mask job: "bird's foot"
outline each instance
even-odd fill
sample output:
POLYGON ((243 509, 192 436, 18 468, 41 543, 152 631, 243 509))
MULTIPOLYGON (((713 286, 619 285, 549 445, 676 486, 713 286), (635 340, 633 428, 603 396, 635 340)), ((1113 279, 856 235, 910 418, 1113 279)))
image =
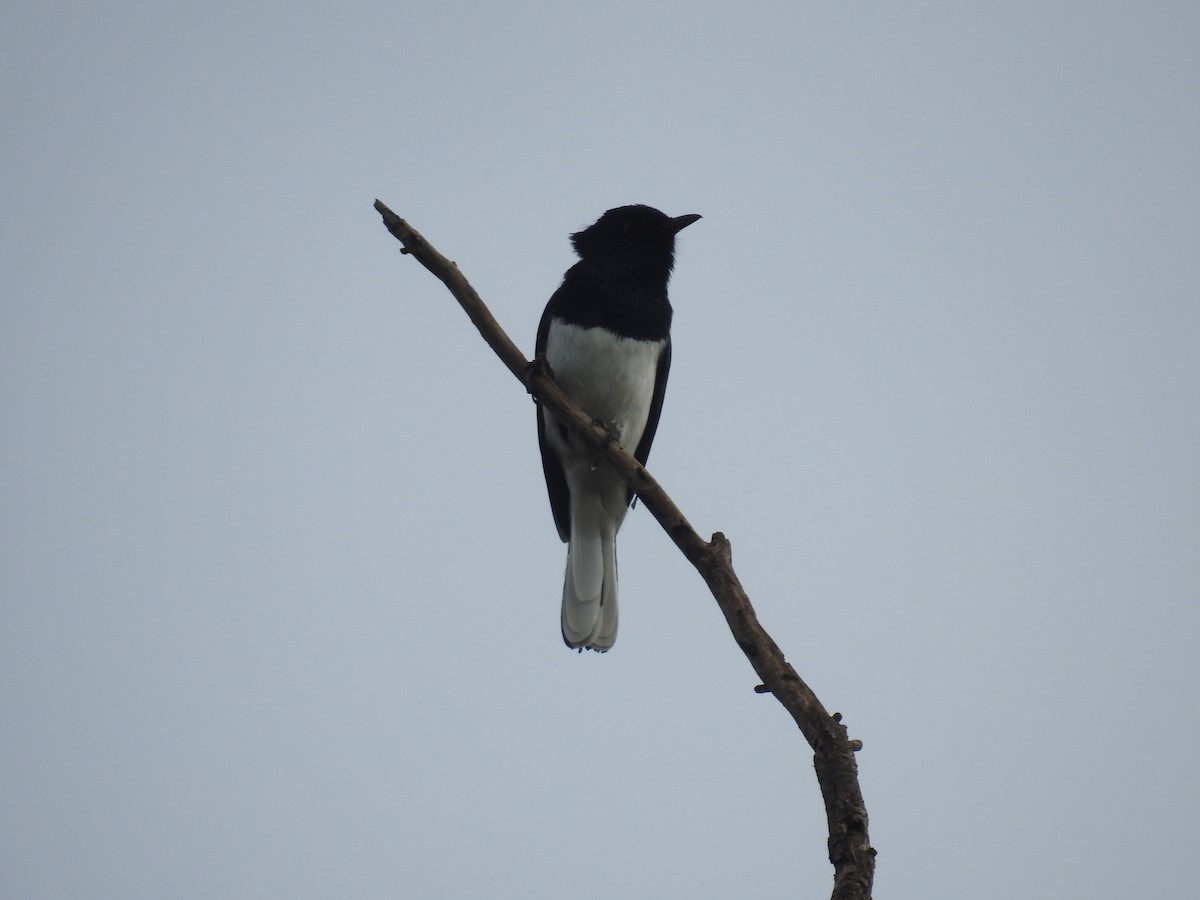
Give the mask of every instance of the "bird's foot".
MULTIPOLYGON (((552 381, 555 381, 555 375, 545 356, 540 354, 527 364, 524 375, 524 381, 529 392, 532 393, 529 389, 529 383, 534 377, 543 376, 552 381)), ((536 404, 536 397, 534 401, 536 404)))
POLYGON ((600 418, 596 418, 592 420, 592 424, 605 430, 605 435, 604 442, 596 450, 592 463, 591 469, 594 471, 599 465, 604 447, 611 443, 617 443, 619 444, 622 436, 619 427, 600 418))

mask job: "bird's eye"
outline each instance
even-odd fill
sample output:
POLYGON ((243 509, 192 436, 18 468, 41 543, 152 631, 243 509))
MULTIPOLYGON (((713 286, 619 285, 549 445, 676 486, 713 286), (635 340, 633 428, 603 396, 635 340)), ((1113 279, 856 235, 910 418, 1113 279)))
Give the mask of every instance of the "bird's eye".
POLYGON ((636 231, 636 223, 628 221, 622 224, 623 231, 628 234, 632 233, 636 231))

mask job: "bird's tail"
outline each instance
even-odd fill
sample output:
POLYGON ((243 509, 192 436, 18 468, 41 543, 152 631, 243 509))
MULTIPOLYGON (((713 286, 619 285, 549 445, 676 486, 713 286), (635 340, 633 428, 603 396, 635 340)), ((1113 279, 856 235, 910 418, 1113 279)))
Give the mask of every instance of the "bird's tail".
POLYGON ((590 529, 573 528, 568 550, 561 614, 561 628, 564 641, 571 648, 586 648, 603 652, 609 650, 615 642, 618 620, 615 526, 590 529))

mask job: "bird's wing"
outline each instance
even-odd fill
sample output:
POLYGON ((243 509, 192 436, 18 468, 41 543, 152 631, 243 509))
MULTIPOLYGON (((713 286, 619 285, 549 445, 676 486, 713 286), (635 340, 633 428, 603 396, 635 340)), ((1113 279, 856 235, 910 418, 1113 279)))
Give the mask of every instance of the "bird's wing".
MULTIPOLYGON (((656 433, 661 413, 670 368, 672 348, 670 338, 668 337, 658 361, 653 395, 645 427, 638 445, 634 452, 634 456, 644 467, 647 463, 649 452, 656 433)), ((627 502, 632 502, 634 494, 630 490, 627 502)))
MULTIPOLYGON (((570 534, 570 496, 564 470, 557 456, 550 447, 545 434, 546 424, 546 413, 539 403, 537 409, 538 438, 547 490, 554 519, 561 541, 568 542, 570 534)), ((539 325, 535 347, 535 357, 545 357, 547 341, 554 302, 552 298, 543 314, 539 325)))

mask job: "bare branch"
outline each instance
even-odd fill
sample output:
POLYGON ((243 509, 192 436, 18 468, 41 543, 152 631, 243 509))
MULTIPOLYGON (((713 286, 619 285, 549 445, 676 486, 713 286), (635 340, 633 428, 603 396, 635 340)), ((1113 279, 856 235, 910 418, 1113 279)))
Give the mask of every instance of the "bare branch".
POLYGON ((564 395, 543 366, 526 360, 452 261, 445 258, 416 231, 377 199, 374 205, 391 234, 404 245, 402 251, 412 255, 447 286, 498 356, 538 402, 564 419, 602 454, 609 465, 617 471, 704 579, 717 602, 734 637, 762 682, 755 691, 773 694, 793 718, 814 752, 815 767, 826 807, 829 832, 829 857, 836 870, 832 900, 870 900, 873 880, 875 851, 869 844, 867 814, 858 781, 855 754, 862 742, 850 740, 838 714, 830 715, 759 622, 748 597, 733 568, 730 542, 718 531, 707 543, 698 535, 655 478, 618 444, 609 440, 605 430, 564 395))

